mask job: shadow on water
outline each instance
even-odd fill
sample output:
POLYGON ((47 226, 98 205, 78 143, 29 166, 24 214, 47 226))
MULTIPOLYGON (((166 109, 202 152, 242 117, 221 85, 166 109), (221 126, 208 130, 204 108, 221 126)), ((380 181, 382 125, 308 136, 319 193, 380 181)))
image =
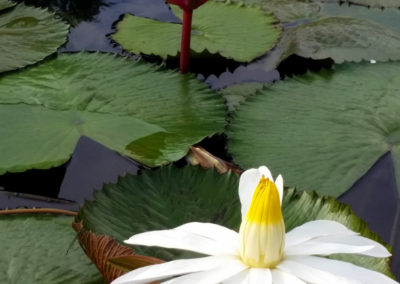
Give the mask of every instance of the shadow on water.
POLYGON ((339 200, 349 205, 359 217, 366 221, 370 229, 378 234, 382 239, 393 247, 392 270, 399 278, 400 274, 400 208, 400 203, 394 169, 394 165, 390 151, 379 159, 364 176, 357 181, 349 190, 339 197, 339 200))

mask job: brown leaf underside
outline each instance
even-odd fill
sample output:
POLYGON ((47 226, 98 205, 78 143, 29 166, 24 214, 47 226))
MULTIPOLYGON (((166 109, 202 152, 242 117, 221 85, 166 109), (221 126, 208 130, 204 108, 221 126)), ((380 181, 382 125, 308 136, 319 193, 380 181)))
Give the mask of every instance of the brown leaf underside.
POLYGON ((71 225, 78 234, 79 242, 82 248, 98 269, 108 283, 112 282, 115 279, 122 275, 127 271, 149 265, 164 262, 161 260, 156 258, 139 255, 136 255, 134 249, 120 245, 116 240, 106 235, 98 235, 90 231, 84 231, 81 223, 74 223, 71 225))

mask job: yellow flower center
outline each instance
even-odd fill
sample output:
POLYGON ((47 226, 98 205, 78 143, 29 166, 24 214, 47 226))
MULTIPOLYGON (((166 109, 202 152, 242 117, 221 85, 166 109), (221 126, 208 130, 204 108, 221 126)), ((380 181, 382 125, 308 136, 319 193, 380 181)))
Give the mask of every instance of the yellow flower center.
POLYGON ((281 261, 283 254, 285 227, 281 209, 280 198, 277 188, 274 182, 263 176, 260 180, 258 185, 253 195, 250 207, 245 217, 243 218, 240 229, 240 257, 244 263, 251 267, 256 267, 271 268, 275 266, 281 261))

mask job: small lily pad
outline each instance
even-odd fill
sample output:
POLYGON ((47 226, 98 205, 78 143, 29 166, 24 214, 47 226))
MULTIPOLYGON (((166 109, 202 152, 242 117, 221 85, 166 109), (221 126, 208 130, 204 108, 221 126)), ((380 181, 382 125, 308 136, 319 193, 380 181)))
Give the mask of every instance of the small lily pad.
POLYGON ((400 178, 399 120, 397 115, 400 110, 400 79, 398 75, 400 71, 400 65, 394 62, 374 64, 367 63, 359 64, 344 64, 336 66, 334 71, 325 70, 319 73, 312 73, 279 82, 265 88, 250 98, 236 111, 228 132, 228 142, 229 150, 238 164, 244 167, 252 167, 266 161, 273 171, 282 173, 287 184, 302 189, 313 189, 323 195, 339 196, 352 186, 357 180, 363 176, 380 157, 387 152, 391 152, 395 164, 396 176, 400 178))
MULTIPOLYGON (((105 185, 102 190, 95 193, 94 201, 86 201, 79 213, 78 219, 83 221, 84 229, 90 230, 99 234, 109 235, 121 242, 134 234, 150 230, 170 229, 188 222, 194 221, 215 223, 229 227, 237 231, 241 221, 240 204, 237 193, 238 185, 238 176, 231 171, 221 175, 213 169, 205 170, 199 167, 191 167, 177 168, 173 166, 167 166, 153 171, 145 170, 138 176, 128 176, 121 178, 118 183, 105 185)), ((282 205, 286 228, 289 230, 308 221, 320 219, 336 220, 365 236, 379 241, 377 235, 369 231, 365 223, 355 215, 348 206, 340 203, 332 198, 324 198, 312 193, 300 193, 290 189, 285 192, 282 205)), ((391 276, 388 258, 382 259, 345 255, 338 258, 384 273, 391 276)), ((166 260, 185 257, 193 257, 193 253, 149 247, 140 247, 135 247, 138 253, 160 258, 166 260)))
POLYGON ((82 283, 89 284, 99 284, 104 283, 102 276, 84 253, 75 239, 76 236, 71 227, 72 217, 56 216, 35 216, 29 215, 7 216, 0 216, 0 244, 2 252, 0 256, 0 283, 22 283, 41 284, 45 283, 64 284, 82 283))
MULTIPOLYGON (((212 54, 218 53, 223 56, 241 62, 248 62, 266 53, 275 45, 280 33, 280 29, 274 25, 275 19, 272 15, 268 14, 257 8, 235 4, 221 3, 210 1, 194 11, 192 28, 191 49, 196 53, 207 51, 212 54)), ((141 53, 151 55, 157 55, 163 58, 170 56, 177 56, 180 49, 181 31, 182 27, 180 23, 168 23, 129 15, 125 15, 124 19, 117 24, 117 33, 111 36, 126 49, 134 53, 141 53)), ((178 17, 182 19, 182 11, 174 5, 173 10, 178 17)))
MULTIPOLYGON (((0 72, 12 70, 23 67, 41 60, 56 51, 58 47, 62 45, 65 41, 67 36, 69 26, 60 19, 55 19, 55 14, 43 9, 27 6, 22 3, 0 14, 0 72)), ((1 0, 0 5, 0 10, 6 8, 16 5, 7 1, 1 0)))
POLYGON ((206 137, 223 130, 225 111, 222 98, 211 91, 208 86, 189 75, 181 75, 175 71, 171 71, 140 61, 135 61, 109 54, 93 53, 78 53, 76 54, 63 54, 36 67, 0 77, 0 151, 2 155, 0 162, 0 174, 9 171, 21 171, 32 168, 47 168, 58 165, 68 160, 79 137, 85 135, 119 152, 149 165, 158 165, 181 158, 186 154, 190 146, 206 137))

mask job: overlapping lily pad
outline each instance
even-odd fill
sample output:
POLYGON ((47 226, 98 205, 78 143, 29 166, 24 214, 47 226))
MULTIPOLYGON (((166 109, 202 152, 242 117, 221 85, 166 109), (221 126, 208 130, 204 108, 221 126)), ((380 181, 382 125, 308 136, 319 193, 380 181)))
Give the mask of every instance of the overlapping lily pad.
MULTIPOLYGON (((271 12, 278 18, 283 29, 282 35, 276 47, 259 63, 264 69, 269 70, 276 68, 283 60, 294 54, 307 58, 318 59, 332 58, 337 64, 347 61, 356 62, 373 59, 381 61, 400 60, 400 33, 393 28, 400 20, 400 12, 393 10, 369 9, 362 7, 347 9, 345 13, 333 16, 331 12, 333 3, 328 3, 303 0, 244 0, 245 3, 256 7, 260 7, 265 11, 271 12), (390 18, 390 25, 385 24, 390 18)), ((238 3, 239 0, 232 0, 238 3)))
POLYGON ((87 284, 104 283, 101 275, 84 253, 75 239, 75 234, 71 227, 72 218, 60 216, 33 216, 29 215, 9 216, 0 216, 0 244, 2 252, 0 256, 0 283, 29 283, 36 284, 48 283, 61 284, 83 283, 87 284))
POLYGON ((400 2, 397 0, 321 0, 319 1, 328 2, 334 2, 342 4, 345 3, 362 5, 370 7, 390 8, 399 8, 400 6, 400 2))
MULTIPOLYGON (((320 14, 323 4, 316 2, 308 0, 230 0, 231 2, 236 3, 243 3, 247 5, 260 8, 267 12, 272 12, 277 18, 281 24, 288 24, 297 21, 309 20, 319 18, 320 14)), ((224 2, 227 0, 212 0, 218 2, 224 2)))
MULTIPOLYGON (((0 13, 0 72, 7 71, 23 67, 41 60, 56 51, 58 47, 65 42, 67 35, 69 26, 60 19, 56 19, 54 14, 46 10, 38 8, 27 6, 21 3, 11 9, 6 10, 0 13)), ((0 11, 6 8, 12 7, 16 4, 2 0, 0 2, 0 11)))
POLYGON ((336 66, 334 71, 324 71, 284 80, 264 89, 255 96, 250 97, 236 112, 228 132, 229 148, 237 163, 244 167, 249 167, 267 162, 274 172, 279 172, 283 174, 288 185, 304 189, 315 189, 321 194, 327 194, 337 197, 348 189, 371 168, 374 163, 385 153, 391 151, 396 167, 396 177, 400 178, 399 138, 398 129, 400 128, 398 116, 400 109, 400 64, 394 62, 377 64, 347 64, 336 66))
POLYGON ((0 0, 0 11, 12 7, 16 5, 16 3, 6 0, 0 0))
POLYGON ((386 61, 390 59, 396 60, 400 59, 400 35, 378 24, 362 19, 338 17, 327 17, 314 22, 289 29, 284 33, 278 45, 283 51, 279 59, 281 61, 291 55, 296 54, 305 58, 320 59, 332 58, 337 63, 342 63, 345 61, 352 61, 356 62, 373 59, 380 61, 386 61))
MULTIPOLYGON (((240 206, 237 192, 238 176, 231 172, 221 175, 214 170, 206 170, 196 167, 177 168, 173 166, 167 166, 154 171, 144 171, 138 176, 128 176, 121 178, 116 185, 108 184, 100 191, 96 193, 93 202, 86 202, 79 213, 79 219, 83 221, 84 228, 102 234, 107 234, 114 237, 121 242, 136 233, 149 230, 162 229, 169 229, 187 222, 196 221, 217 223, 238 230, 241 221, 240 206)), ((307 221, 318 219, 327 219, 336 220, 367 237, 377 240, 377 236, 369 231, 364 223, 352 213, 347 205, 341 204, 332 198, 320 198, 316 194, 298 193, 292 189, 285 192, 283 203, 283 212, 287 231, 307 221)), ((378 259, 367 257, 352 257, 347 256, 342 259, 391 275, 387 259, 378 259)), ((138 252, 165 259, 189 256, 187 252, 150 248, 135 247, 138 252)))
MULTIPOLYGON (((227 58, 242 62, 247 62, 268 52, 275 45, 280 33, 280 29, 274 26, 275 18, 271 15, 265 13, 258 8, 246 7, 242 5, 223 3, 217 3, 210 1, 195 11, 193 16, 191 50, 199 54, 207 50, 212 54, 218 53, 227 58)), ((165 58, 169 56, 177 56, 180 46, 182 24, 161 22, 129 15, 125 15, 124 19, 117 25, 117 33, 111 37, 132 53, 154 54, 165 58)), ((173 10, 178 17, 182 19, 182 11, 174 5, 173 10)))
POLYGON ((222 99, 209 90, 207 86, 188 75, 183 76, 174 71, 170 71, 139 61, 134 61, 108 54, 93 53, 79 53, 77 54, 64 54, 39 66, 17 73, 10 74, 0 78, 0 153, 0 173, 7 171, 21 171, 31 168, 47 168, 65 162, 69 157, 80 135, 86 135, 111 148, 150 165, 158 165, 178 159, 185 155, 189 146, 223 129, 225 112, 222 99))

